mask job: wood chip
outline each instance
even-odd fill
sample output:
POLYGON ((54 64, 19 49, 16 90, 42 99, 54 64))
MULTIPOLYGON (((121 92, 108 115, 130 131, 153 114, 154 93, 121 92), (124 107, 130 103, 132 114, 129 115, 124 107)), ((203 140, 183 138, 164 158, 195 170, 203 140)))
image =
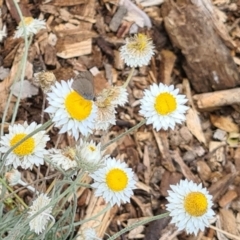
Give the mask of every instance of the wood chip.
POLYGON ((116 32, 118 29, 121 23, 124 16, 127 12, 127 8, 125 6, 121 5, 120 5, 117 10, 117 11, 114 15, 109 25, 110 29, 114 32, 116 32))
POLYGON ((44 53, 45 53, 44 56, 44 61, 46 65, 54 67, 55 65, 56 67, 57 62, 56 53, 56 49, 52 46, 48 44, 45 46, 44 53))
MULTIPOLYGON (((1 118, 3 114, 6 107, 6 104, 8 100, 9 96, 9 91, 10 87, 13 83, 15 79, 19 68, 20 68, 21 64, 21 60, 23 55, 24 45, 23 43, 19 45, 18 45, 15 57, 9 75, 1 82, 0 83, 0 116, 1 118)), ((6 119, 6 121, 8 121, 12 115, 14 108, 15 97, 13 97, 8 108, 6 119)))
POLYGON ((88 1, 86 0, 67 0, 69 1, 63 0, 52 0, 51 3, 52 4, 55 6, 72 6, 82 4, 84 4, 88 1))
POLYGON ((213 196, 213 202, 214 202, 220 198, 226 192, 229 187, 233 182, 237 174, 235 173, 231 173, 222 177, 217 181, 211 185, 212 186, 208 189, 209 193, 213 196))
MULTIPOLYGON (((20 22, 20 17, 13 1, 14 0, 6 0, 6 4, 8 8, 13 19, 18 23, 20 22)), ((22 3, 18 3, 20 9, 22 14, 22 16, 26 17, 30 17, 32 16, 30 11, 28 7, 27 8, 27 4, 22 3)))
POLYGON ((145 167, 146 167, 146 171, 144 171, 144 175, 145 183, 148 184, 150 183, 150 161, 149 156, 148 147, 146 144, 144 148, 143 162, 145 167))
POLYGON ((196 103, 198 109, 204 111, 209 111, 214 110, 223 106, 231 105, 240 103, 239 97, 240 93, 240 88, 234 88, 236 89, 225 90, 208 93, 197 94, 193 96, 193 98, 196 103))
POLYGON ((221 90, 235 87, 240 84, 240 77, 238 69, 232 58, 229 50, 220 38, 218 34, 222 33, 222 31, 216 32, 216 26, 215 22, 219 22, 218 18, 214 15, 214 11, 211 2, 207 0, 191 1, 191 5, 188 0, 184 0, 179 2, 165 1, 162 6, 162 11, 164 19, 164 25, 173 44, 181 50, 186 60, 183 66, 186 73, 193 87, 196 92, 209 92, 213 90, 221 90))
POLYGON ((61 44, 57 44, 56 47, 57 52, 57 56, 65 59, 74 57, 78 57, 78 56, 90 54, 92 51, 92 39, 89 39, 81 42, 67 43, 66 43, 62 45, 61 44))
POLYGON ((169 171, 165 171, 163 174, 159 189, 162 196, 168 196, 168 192, 166 191, 170 190, 170 185, 177 185, 175 184, 179 183, 183 176, 181 173, 176 172, 170 173, 169 171))
POLYGON ((225 142, 211 141, 209 144, 209 152, 211 152, 212 153, 210 158, 209 161, 212 162, 219 162, 223 164, 225 164, 226 159, 225 152, 225 144, 226 146, 225 142))
POLYGON ((121 58, 120 53, 119 51, 115 50, 113 51, 114 55, 114 67, 119 70, 123 70, 125 65, 124 60, 121 58))
POLYGON ((211 122, 214 126, 227 132, 239 132, 239 128, 237 124, 235 124, 231 118, 232 117, 226 116, 228 117, 223 116, 219 116, 212 114, 211 113, 210 118, 211 122))
POLYGON ((168 85, 172 84, 172 81, 171 76, 175 62, 176 58, 176 56, 172 51, 166 50, 162 50, 160 54, 162 59, 161 63, 160 64, 160 72, 161 82, 168 85))
POLYGON ((148 141, 146 140, 152 139, 152 133, 150 132, 145 132, 137 131, 135 137, 136 135, 136 140, 139 142, 144 141, 148 141))
POLYGON ((210 178, 211 174, 211 170, 209 166, 208 166, 206 162, 202 161, 197 161, 197 170, 199 175, 201 179, 201 180, 206 181, 208 181, 210 178))
POLYGON ((223 195, 219 201, 219 203, 220 207, 225 208, 227 208, 233 200, 237 198, 238 196, 237 192, 233 190, 228 190, 230 191, 226 192, 227 193, 223 195))
POLYGON ((167 133, 165 131, 161 131, 161 129, 157 134, 155 130, 153 130, 153 134, 155 138, 160 152, 162 156, 161 163, 163 166, 171 172, 174 172, 175 170, 175 168, 172 161, 171 156, 169 153, 169 146, 167 137, 167 133))
POLYGON ((171 153, 171 158, 174 159, 175 162, 179 164, 181 171, 185 178, 192 181, 196 183, 199 183, 200 181, 200 179, 192 173, 188 166, 185 164, 178 151, 179 150, 176 150, 171 153))
POLYGON ((236 168, 236 170, 240 172, 240 148, 237 148, 234 155, 234 161, 236 168))
POLYGON ((201 121, 200 121, 198 112, 195 110, 191 108, 187 111, 186 118, 186 124, 191 133, 197 138, 199 142, 204 143, 202 144, 206 145, 206 141, 204 133, 203 133, 201 121))
MULTIPOLYGON (((238 236, 239 236, 237 228, 236 220, 234 215, 232 211, 228 209, 220 209, 219 215, 220 227, 221 225, 220 229, 222 229, 227 232, 233 235, 238 236)), ((232 239, 231 237, 228 238, 232 239)), ((228 237, 227 234, 226 237, 228 237)))
MULTIPOLYGON (((116 206, 106 211, 102 214, 97 217, 93 220, 83 223, 79 229, 78 233, 81 233, 81 231, 87 228, 94 228, 96 232, 99 237, 103 238, 104 234, 105 234, 106 230, 114 217, 117 211, 117 207, 116 206)), ((93 193, 87 209, 86 214, 83 220, 88 219, 96 215, 100 212, 107 207, 107 205, 101 197, 95 197, 93 193)), ((82 239, 80 235, 79 237, 75 238, 78 240, 82 239)))
POLYGON ((40 10, 44 13, 48 13, 54 16, 58 16, 59 15, 58 8, 50 4, 46 4, 44 5, 40 5, 40 10))

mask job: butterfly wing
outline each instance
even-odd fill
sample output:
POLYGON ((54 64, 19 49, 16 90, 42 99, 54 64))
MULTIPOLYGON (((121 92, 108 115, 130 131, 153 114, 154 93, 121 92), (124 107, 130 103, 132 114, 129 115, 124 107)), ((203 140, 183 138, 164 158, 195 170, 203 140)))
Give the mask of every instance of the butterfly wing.
POLYGON ((72 88, 77 92, 83 97, 86 99, 91 100, 95 99, 94 98, 94 83, 92 74, 90 72, 86 71, 87 72, 82 72, 77 75, 74 79, 74 81, 72 85, 72 88))

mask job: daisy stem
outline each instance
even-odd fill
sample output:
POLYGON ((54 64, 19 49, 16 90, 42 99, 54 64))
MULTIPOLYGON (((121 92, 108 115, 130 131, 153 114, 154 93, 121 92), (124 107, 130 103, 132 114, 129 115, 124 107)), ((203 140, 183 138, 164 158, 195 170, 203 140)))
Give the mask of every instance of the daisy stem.
POLYGON ((51 183, 49 187, 48 188, 45 193, 48 194, 52 189, 55 185, 56 183, 56 177, 51 183))
POLYGON ((235 239, 240 240, 240 237, 237 236, 229 233, 225 231, 214 226, 210 225, 209 227, 215 230, 216 231, 217 231, 224 234, 233 239, 235 239))
POLYGON ((41 125, 43 123, 44 117, 44 111, 46 103, 46 95, 42 90, 43 94, 43 101, 42 106, 41 119, 41 125))
POLYGON ((51 160, 47 157, 44 157, 44 161, 48 163, 49 163, 49 165, 53 166, 57 171, 64 175, 67 173, 56 164, 53 164, 51 160))
MULTIPOLYGON (((25 220, 20 223, 19 223, 18 227, 14 228, 12 231, 12 235, 18 234, 19 227, 20 229, 25 229, 28 224, 29 226, 29 222, 39 215, 40 214, 50 207, 52 207, 52 208, 59 203, 61 199, 65 197, 67 195, 71 193, 72 193, 73 189, 75 186, 71 187, 69 187, 62 193, 58 195, 55 195, 55 196, 51 201, 50 203, 44 206, 38 211, 32 215, 30 216, 25 220)), ((58 207, 57 207, 57 209, 61 209, 58 207)), ((73 185, 75 185, 74 183, 73 185)), ((62 210, 58 210, 60 211, 62 210)), ((28 206, 27 207, 28 209, 28 206)))
POLYGON ((133 75, 135 68, 132 68, 130 72, 126 81, 123 86, 125 89, 127 87, 133 75))
POLYGON ((125 228, 115 234, 109 238, 107 239, 109 240, 113 240, 120 236, 124 233, 129 231, 139 226, 144 225, 155 220, 161 219, 167 217, 169 214, 169 212, 155 216, 146 218, 143 220, 137 222, 133 224, 132 225, 125 228))
POLYGON ((27 60, 28 52, 29 47, 32 41, 32 36, 30 36, 29 42, 25 42, 24 50, 25 50, 23 54, 23 56, 21 60, 23 62, 22 64, 22 68, 21 68, 22 70, 20 80, 20 89, 17 99, 14 109, 13 116, 12 115, 11 125, 13 125, 15 121, 17 113, 18 113, 18 110, 21 98, 23 88, 23 84, 25 75, 26 64, 27 60))
POLYGON ((14 110, 11 122, 11 124, 12 126, 15 121, 18 110, 19 104, 20 102, 23 85, 23 81, 24 81, 26 67, 28 52, 29 47, 32 41, 32 37, 33 37, 31 34, 29 41, 27 35, 25 22, 23 20, 23 16, 20 8, 16 0, 13 0, 15 6, 20 18, 21 22, 23 26, 24 36, 24 52, 21 60, 21 64, 20 69, 22 70, 20 80, 21 80, 20 87, 20 92, 18 95, 14 110))
POLYGON ((4 163, 7 157, 14 149, 20 145, 29 138, 31 137, 40 131, 44 130, 49 126, 52 124, 52 120, 50 120, 38 128, 36 129, 32 132, 22 139, 17 143, 10 148, 4 155, 2 159, 3 163, 4 163))
POLYGON ((59 143, 62 139, 62 134, 58 134, 58 136, 55 144, 55 148, 57 148, 59 143))
POLYGON ((64 198, 66 199, 62 199, 61 204, 59 204, 58 209, 62 209, 62 208, 65 204, 68 201, 72 200, 73 197, 76 191, 77 184, 83 179, 86 174, 85 172, 81 171, 80 171, 77 176, 77 177, 74 181, 74 183, 70 186, 68 187, 72 189, 70 193, 68 193, 68 195, 64 198))
MULTIPOLYGON (((16 72, 14 75, 12 82, 15 83, 19 76, 20 71, 24 72, 25 75, 25 67, 27 58, 28 48, 30 44, 30 41, 28 45, 28 41, 26 31, 26 27, 24 21, 22 21, 23 19, 22 13, 16 0, 13 0, 14 4, 16 8, 20 18, 23 23, 24 37, 24 46, 25 46, 24 50, 24 54, 23 56, 16 72)), ((13 91, 11 90, 6 104, 2 119, 1 130, 1 135, 2 137, 3 133, 4 124, 8 111, 11 100, 12 99, 13 91)), ((19 96, 18 98, 20 102, 20 95, 22 94, 19 94, 19 96)), ((14 112, 13 115, 17 115, 16 114, 17 111, 14 112)), ((12 123, 14 122, 13 119, 15 119, 15 117, 12 118, 12 123)), ((11 80, 9 76, 8 82, 10 80, 11 80)), ((10 76, 12 75, 10 71, 10 76)), ((16 106, 15 109, 17 109, 16 106)))
POLYGON ((29 190, 37 194, 39 194, 39 193, 34 187, 30 186, 26 183, 20 179, 18 182, 18 184, 19 184, 25 187, 29 190))
POLYGON ((146 123, 146 120, 145 119, 143 120, 139 123, 133 127, 119 135, 113 139, 109 141, 109 142, 102 146, 101 150, 103 151, 106 147, 113 143, 117 141, 126 135, 127 135, 140 127, 146 123))
POLYGON ((8 187, 8 184, 3 180, 5 179, 0 178, 0 181, 2 184, 3 185, 11 192, 11 194, 15 195, 14 196, 22 205, 23 206, 27 209, 28 209, 28 207, 24 202, 13 190, 9 185, 8 187))
MULTIPOLYGON (((85 223, 90 221, 95 220, 100 216, 112 208, 111 207, 109 204, 107 206, 95 215, 84 220, 78 221, 80 222, 76 222, 72 225, 75 227, 80 226, 78 225, 83 225, 85 223)), ((69 225, 65 226, 60 229, 59 230, 59 231, 64 230, 69 228, 69 225)))

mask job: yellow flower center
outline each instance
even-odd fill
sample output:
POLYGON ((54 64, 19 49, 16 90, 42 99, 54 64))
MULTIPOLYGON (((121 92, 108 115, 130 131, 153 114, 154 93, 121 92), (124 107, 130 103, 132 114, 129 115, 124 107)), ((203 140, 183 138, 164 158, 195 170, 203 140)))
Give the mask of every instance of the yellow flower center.
POLYGON ((19 24, 19 26, 23 26, 23 21, 25 25, 28 26, 32 23, 34 19, 31 17, 23 17, 23 19, 19 24))
POLYGON ((160 93, 156 98, 155 104, 154 106, 157 112, 161 115, 167 115, 171 113, 176 110, 177 106, 177 102, 174 96, 167 92, 163 92, 165 93, 160 93))
POLYGON ((85 99, 76 92, 74 91, 70 93, 69 93, 65 100, 65 106, 67 111, 72 118, 77 120, 80 121, 81 121, 87 118, 91 114, 92 108, 92 101, 85 99))
POLYGON ((95 147, 90 145, 89 148, 90 151, 94 152, 96 149, 95 147))
POLYGON ((112 98, 111 100, 108 96, 106 99, 96 99, 98 100, 94 103, 99 107, 97 108, 107 108, 110 104, 111 106, 111 102, 112 98))
POLYGON ((148 43, 148 39, 146 35, 142 34, 139 34, 137 35, 130 41, 128 45, 129 49, 139 52, 144 52, 147 47, 148 43))
POLYGON ((73 161, 75 158, 76 153, 75 149, 68 147, 65 149, 64 149, 62 153, 63 153, 63 155, 73 161))
MULTIPOLYGON (((18 146, 12 151, 17 155, 21 156, 30 155, 34 150, 35 146, 35 142, 33 138, 31 137, 29 138, 18 146)), ((16 144, 25 137, 28 135, 24 133, 18 133, 20 134, 16 134, 10 141, 10 145, 11 147, 16 144)))
POLYGON ((125 189, 128 183, 128 179, 127 175, 123 170, 119 169, 116 168, 109 171, 106 176, 106 182, 110 190, 111 189, 113 191, 121 191, 125 189))
POLYGON ((185 197, 184 202, 184 207, 187 213, 192 216, 197 217, 201 216, 206 213, 208 205, 208 202, 206 197, 203 193, 199 192, 191 192, 185 197))

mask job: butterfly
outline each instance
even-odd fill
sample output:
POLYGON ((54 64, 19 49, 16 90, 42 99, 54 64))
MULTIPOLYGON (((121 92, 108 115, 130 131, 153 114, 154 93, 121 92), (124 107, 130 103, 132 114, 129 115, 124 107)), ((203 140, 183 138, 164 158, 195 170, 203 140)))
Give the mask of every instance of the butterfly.
POLYGON ((80 72, 74 79, 74 81, 72 85, 73 90, 74 90, 84 98, 88 100, 94 100, 94 84, 93 75, 88 71, 84 71, 86 72, 80 72))

